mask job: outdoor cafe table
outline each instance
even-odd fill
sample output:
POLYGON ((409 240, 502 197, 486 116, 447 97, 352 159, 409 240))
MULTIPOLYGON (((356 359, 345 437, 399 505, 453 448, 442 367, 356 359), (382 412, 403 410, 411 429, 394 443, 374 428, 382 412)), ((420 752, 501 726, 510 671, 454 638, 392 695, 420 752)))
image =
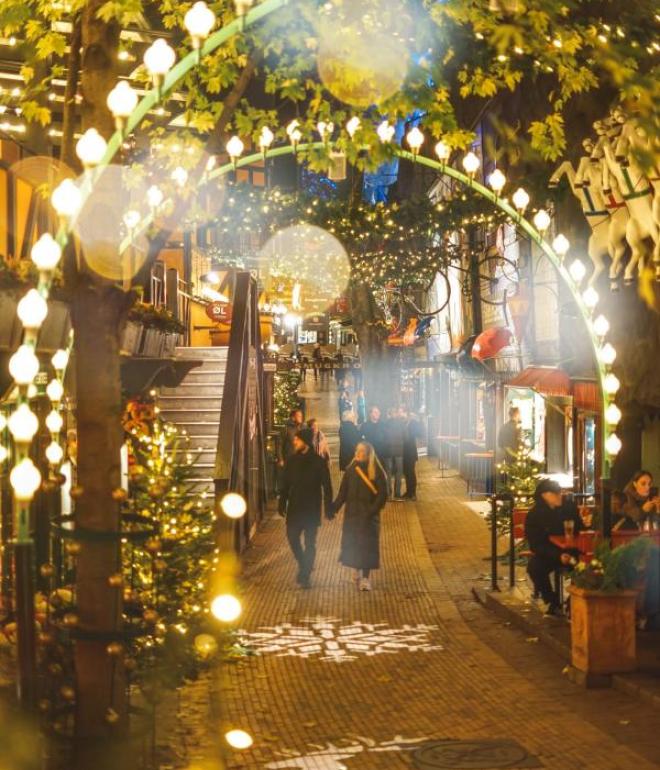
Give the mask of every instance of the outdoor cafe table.
POLYGON ((600 533, 593 530, 584 530, 572 537, 566 537, 565 535, 557 536, 550 536, 550 541, 561 549, 574 549, 580 551, 580 560, 589 563, 593 557, 594 550, 600 533))

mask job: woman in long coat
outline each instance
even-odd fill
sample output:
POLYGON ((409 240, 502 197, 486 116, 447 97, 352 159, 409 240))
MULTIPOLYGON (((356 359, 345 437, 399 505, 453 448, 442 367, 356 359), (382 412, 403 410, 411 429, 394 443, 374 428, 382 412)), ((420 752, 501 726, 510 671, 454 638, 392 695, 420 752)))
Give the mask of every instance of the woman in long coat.
POLYGON ((361 441, 356 448, 354 460, 347 468, 344 474, 337 498, 332 507, 336 513, 345 505, 340 556, 339 560, 343 565, 356 570, 355 578, 360 590, 365 591, 372 590, 369 578, 371 570, 379 568, 379 552, 380 512, 387 501, 387 486, 385 473, 371 445, 361 441))

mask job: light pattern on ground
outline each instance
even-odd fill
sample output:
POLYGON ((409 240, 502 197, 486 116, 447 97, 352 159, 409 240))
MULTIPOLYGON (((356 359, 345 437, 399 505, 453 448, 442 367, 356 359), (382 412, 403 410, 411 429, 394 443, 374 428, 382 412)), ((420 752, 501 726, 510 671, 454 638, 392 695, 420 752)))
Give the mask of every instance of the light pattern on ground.
POLYGON ((300 770, 350 770, 344 761, 364 752, 392 752, 411 751, 429 739, 425 738, 406 739, 398 734, 393 740, 380 742, 361 736, 340 741, 336 744, 328 742, 325 746, 310 743, 307 753, 290 750, 285 750, 278 752, 286 758, 279 760, 275 760, 265 765, 265 770, 283 770, 287 768, 296 768, 300 770))
POLYGON ((298 625, 283 623, 276 626, 264 627, 252 632, 241 630, 239 634, 241 643, 262 655, 289 656, 305 658, 317 657, 322 661, 340 663, 354 660, 359 657, 410 652, 442 650, 442 646, 433 644, 430 639, 431 632, 436 631, 438 627, 433 625, 404 625, 399 628, 391 628, 385 623, 364 623, 360 621, 345 623, 335 618, 310 618, 301 620, 298 625))

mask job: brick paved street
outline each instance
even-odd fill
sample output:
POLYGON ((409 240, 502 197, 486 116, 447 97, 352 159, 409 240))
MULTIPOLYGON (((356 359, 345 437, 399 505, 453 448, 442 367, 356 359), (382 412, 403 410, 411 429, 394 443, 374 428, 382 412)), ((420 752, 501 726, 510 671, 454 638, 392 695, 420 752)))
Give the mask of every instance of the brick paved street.
MULTIPOLYGON (((470 599, 470 590, 487 571, 488 532, 478 515, 463 503, 464 484, 453 478, 441 480, 429 461, 421 461, 422 479, 418 503, 390 503, 382 516, 382 568, 375 576, 373 593, 358 593, 347 571, 337 563, 341 522, 324 523, 318 540, 319 553, 311 591, 296 587, 294 564, 286 546, 283 520, 276 516, 265 523, 245 555, 242 581, 245 612, 241 622, 249 643, 263 651, 230 668, 219 698, 232 726, 244 726, 255 738, 253 749, 232 754, 231 768, 311 768, 315 770, 371 770, 413 766, 409 748, 424 739, 515 738, 547 768, 592 768, 596 770, 660 767, 660 754, 655 737, 658 713, 617 691, 584 692, 561 677, 562 660, 497 621, 470 599)), ((324 398, 310 401, 307 414, 317 414, 326 427, 335 417, 334 394, 331 402, 324 398)))

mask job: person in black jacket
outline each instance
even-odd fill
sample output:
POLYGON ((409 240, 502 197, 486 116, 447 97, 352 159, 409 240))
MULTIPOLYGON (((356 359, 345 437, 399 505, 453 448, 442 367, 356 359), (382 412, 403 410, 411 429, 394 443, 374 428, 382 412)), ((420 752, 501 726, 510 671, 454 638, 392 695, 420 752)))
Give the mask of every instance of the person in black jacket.
POLYGON ((582 530, 582 523, 574 504, 566 504, 562 498, 561 487, 555 481, 544 479, 538 483, 534 495, 534 505, 527 516, 525 523, 525 533, 529 548, 533 554, 528 561, 527 570, 536 591, 548 605, 547 614, 556 614, 559 609, 559 601, 557 593, 552 587, 550 580, 550 573, 571 565, 578 553, 576 549, 562 548, 552 542, 549 536, 564 536, 565 531, 564 522, 572 519, 575 535, 582 530))
POLYGON ((360 426, 362 438, 373 447, 382 466, 387 456, 387 451, 385 429, 385 425, 381 419, 381 414, 380 409, 376 406, 372 406, 369 411, 368 420, 360 426))
POLYGON ((422 426, 413 413, 401 410, 405 417, 407 425, 403 449, 403 471, 406 483, 406 491, 404 497, 409 500, 415 501, 417 488, 416 464, 418 460, 418 456, 417 439, 422 436, 422 426))
POLYGON ((297 581, 302 588, 310 588, 310 576, 314 566, 317 534, 321 521, 321 512, 324 503, 326 518, 333 519, 332 497, 333 493, 328 463, 312 449, 313 434, 309 429, 303 429, 292 437, 294 452, 285 463, 280 489, 279 506, 279 513, 286 517, 287 538, 299 567, 297 581), (301 537, 304 533, 304 549, 301 541, 301 537))
POLYGON ((355 415, 351 410, 343 413, 341 423, 339 429, 339 467, 341 471, 345 471, 347 467, 353 460, 356 448, 361 439, 361 434, 355 423, 355 415))

